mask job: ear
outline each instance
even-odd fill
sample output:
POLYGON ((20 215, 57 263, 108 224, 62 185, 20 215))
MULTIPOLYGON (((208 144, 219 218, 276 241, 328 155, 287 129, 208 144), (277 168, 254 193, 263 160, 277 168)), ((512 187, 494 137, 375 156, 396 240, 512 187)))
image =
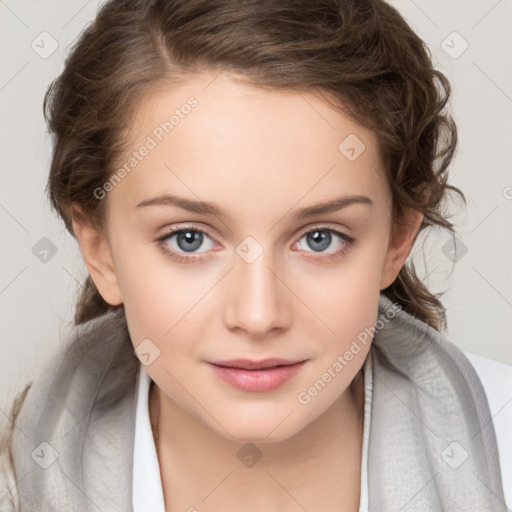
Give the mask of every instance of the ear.
POLYGON ((383 268, 380 285, 380 289, 383 290, 389 286, 394 282, 410 253, 424 217, 422 213, 412 208, 408 208, 400 219, 394 223, 383 268))
POLYGON ((122 303, 122 298, 109 243, 104 233, 89 222, 76 205, 71 205, 71 211, 72 223, 74 232, 79 244, 82 257, 91 277, 103 299, 110 305, 118 305, 122 303))

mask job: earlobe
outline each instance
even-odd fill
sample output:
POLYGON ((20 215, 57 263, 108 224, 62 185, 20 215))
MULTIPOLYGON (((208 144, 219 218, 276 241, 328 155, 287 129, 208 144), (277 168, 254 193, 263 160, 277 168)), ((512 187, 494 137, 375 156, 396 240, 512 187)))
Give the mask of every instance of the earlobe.
POLYGON ((79 244, 82 257, 91 277, 103 299, 110 305, 119 305, 123 302, 109 243, 104 233, 92 225, 85 217, 75 205, 71 209, 73 229, 79 244))
POLYGON ((381 278, 380 289, 383 290, 389 286, 394 282, 410 253, 424 217, 422 213, 416 210, 409 208, 404 214, 401 221, 396 223, 393 228, 384 264, 381 278))

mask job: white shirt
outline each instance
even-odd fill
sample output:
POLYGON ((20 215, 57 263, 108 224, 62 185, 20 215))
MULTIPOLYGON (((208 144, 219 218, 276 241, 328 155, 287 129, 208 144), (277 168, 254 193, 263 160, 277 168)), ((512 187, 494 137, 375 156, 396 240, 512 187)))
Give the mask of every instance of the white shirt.
MULTIPOLYGON (((133 512, 165 512, 163 492, 157 455, 149 417, 149 390, 151 379, 141 363, 137 386, 133 476, 133 512)), ((496 434, 506 504, 512 507, 512 437, 510 433, 512 429, 512 366, 507 365, 481 356, 463 351, 474 367, 481 380, 486 393, 496 434)), ((360 503, 359 512, 368 512, 368 492, 367 471, 368 449, 372 396, 372 360, 369 356, 363 365, 365 396, 362 453, 360 503)))

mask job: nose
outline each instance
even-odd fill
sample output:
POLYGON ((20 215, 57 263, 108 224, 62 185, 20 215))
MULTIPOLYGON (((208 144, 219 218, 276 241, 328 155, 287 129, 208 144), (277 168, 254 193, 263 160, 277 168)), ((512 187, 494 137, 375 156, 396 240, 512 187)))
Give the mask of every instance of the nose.
POLYGON ((276 267, 270 251, 265 251, 253 261, 246 260, 235 253, 234 267, 230 273, 226 285, 229 289, 227 301, 225 305, 224 320, 227 327, 232 330, 240 330, 253 339, 262 339, 268 336, 272 331, 279 332, 286 329, 290 324, 292 317, 292 293, 286 285, 285 280, 276 267))

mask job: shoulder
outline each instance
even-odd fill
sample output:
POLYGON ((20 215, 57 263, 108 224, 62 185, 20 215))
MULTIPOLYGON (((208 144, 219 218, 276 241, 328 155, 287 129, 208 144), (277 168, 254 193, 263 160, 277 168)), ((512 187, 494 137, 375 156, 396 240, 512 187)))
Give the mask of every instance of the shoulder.
POLYGON ((495 431, 499 454, 505 498, 508 506, 512 506, 512 437, 510 433, 512 429, 512 366, 498 361, 469 352, 463 351, 479 377, 487 397, 495 431))
MULTIPOLYGON (((7 443, 2 439, 0 449, 0 510, 7 512, 14 512, 18 510, 16 483, 11 454, 7 443)), ((2 432, 2 437, 4 437, 4 432, 2 432)))
MULTIPOLYGON (((39 437, 55 438, 59 446, 71 445, 82 446, 91 439, 98 441, 90 432, 104 433, 104 424, 113 425, 112 417, 118 418, 119 411, 129 410, 131 393, 139 361, 134 353, 126 326, 120 314, 108 313, 71 329, 61 338, 59 343, 31 368, 32 380, 18 391, 13 398, 6 398, 8 415, 0 415, 0 512, 16 512, 39 474, 30 471, 32 462, 30 455, 39 437), (77 430, 76 418, 84 418, 85 410, 90 420, 82 423, 83 427, 77 430), (71 434, 58 437, 57 432, 66 432, 71 434), (47 429, 44 433, 40 430, 42 425, 47 429)), ((66 469, 78 467, 82 459, 66 460, 66 469)), ((64 469, 64 459, 60 459, 60 463, 64 469)))
POLYGON ((16 419, 22 406, 28 391, 33 384, 29 382, 15 397, 10 408, 10 416, 8 418, 2 414, 0 429, 0 509, 4 512, 15 512, 19 510, 19 504, 16 483, 15 473, 11 451, 12 435, 16 419))

